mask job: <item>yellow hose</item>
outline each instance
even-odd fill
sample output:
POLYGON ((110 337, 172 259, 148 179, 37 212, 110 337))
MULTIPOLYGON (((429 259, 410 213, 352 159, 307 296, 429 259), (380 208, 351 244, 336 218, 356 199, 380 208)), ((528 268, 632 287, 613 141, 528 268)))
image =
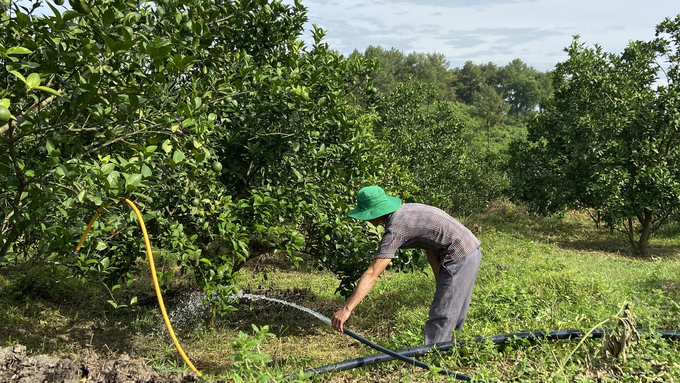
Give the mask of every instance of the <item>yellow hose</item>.
MULTIPOLYGON (((143 218, 139 210, 133 202, 123 197, 118 197, 118 199, 126 202, 134 211, 137 217, 143 234, 152 277, 161 312, 167 328, 176 348, 186 363, 199 377, 202 376, 201 372, 196 369, 184 352, 176 337, 166 311, 157 278, 150 243, 143 218)), ((101 214, 105 208, 109 206, 114 201, 109 201, 101 207, 98 210, 90 221, 77 246, 76 251, 79 251, 83 244, 88 233, 96 220, 101 214)))

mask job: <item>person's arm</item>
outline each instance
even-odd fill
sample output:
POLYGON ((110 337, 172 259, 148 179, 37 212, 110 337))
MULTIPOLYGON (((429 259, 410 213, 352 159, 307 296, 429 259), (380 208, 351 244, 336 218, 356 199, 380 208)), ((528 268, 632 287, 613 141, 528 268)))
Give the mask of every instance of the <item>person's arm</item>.
POLYGON ((436 282, 438 282, 439 278, 440 265, 437 258, 436 257, 432 252, 431 250, 425 250, 427 257, 428 263, 429 263, 432 269, 435 279, 436 282))
POLYGON ((349 317, 354 309, 368 293, 374 285, 378 277, 385 269, 392 259, 374 259, 370 266, 363 274, 355 290, 348 300, 343 308, 335 313, 332 318, 332 327, 337 331, 342 332, 343 326, 345 322, 349 317))

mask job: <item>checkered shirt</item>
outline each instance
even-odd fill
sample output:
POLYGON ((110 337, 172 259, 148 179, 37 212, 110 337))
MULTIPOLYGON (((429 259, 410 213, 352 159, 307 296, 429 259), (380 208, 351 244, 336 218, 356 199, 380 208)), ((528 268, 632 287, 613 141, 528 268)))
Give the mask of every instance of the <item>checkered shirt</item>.
POLYGON ((385 232, 373 259, 393 259, 398 249, 410 249, 414 248, 431 250, 440 262, 464 257, 475 251, 480 246, 480 241, 460 222, 438 208, 422 204, 410 203, 401 205, 397 211, 385 217, 385 232))

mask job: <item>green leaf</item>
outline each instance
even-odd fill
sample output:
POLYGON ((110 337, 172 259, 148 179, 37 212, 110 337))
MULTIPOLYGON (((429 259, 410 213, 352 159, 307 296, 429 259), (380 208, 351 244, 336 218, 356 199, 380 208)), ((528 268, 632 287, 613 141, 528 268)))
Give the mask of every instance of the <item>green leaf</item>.
POLYGON ((172 159, 175 164, 178 164, 185 160, 185 155, 182 151, 178 150, 176 150, 173 154, 173 155, 172 159))
POLYGON ((151 168, 145 164, 141 166, 141 174, 146 178, 153 176, 151 168))
POLYGON ((134 32, 132 28, 128 26, 121 26, 123 37, 126 41, 131 41, 134 35, 134 32))
POLYGON ((60 97, 60 93, 53 89, 49 87, 43 86, 36 86, 32 88, 34 89, 41 90, 55 95, 60 97))
POLYGON ((162 145, 162 149, 165 153, 169 153, 172 151, 173 147, 171 141, 168 139, 164 141, 162 145))
POLYGON ((40 75, 36 73, 32 73, 27 77, 26 81, 26 85, 31 89, 35 88, 39 86, 41 82, 40 75))
POLYGON ((107 248, 108 247, 106 243, 100 240, 99 240, 95 248, 97 251, 101 251, 107 248))
POLYGON ((108 8, 104 13, 102 19, 104 26, 108 27, 109 26, 115 21, 115 12, 113 8, 108 8))
POLYGON ((119 172, 115 171, 112 171, 107 177, 106 181, 107 180, 109 188, 110 189, 116 188, 118 185, 119 172))
POLYGON ((187 118, 189 119, 185 119, 182 123, 182 128, 185 128, 190 127, 195 125, 195 120, 192 118, 187 118))
POLYGON ((73 19, 81 16, 78 12, 67 10, 62 15, 63 21, 66 22, 67 22, 73 19))
POLYGON ((140 180, 141 182, 143 176, 140 174, 129 174, 129 175, 124 173, 124 175, 126 179, 126 190, 134 190, 138 187, 140 186, 140 180), (131 188, 131 186, 133 187, 135 188, 131 188))
POLYGON ((4 106, 8 108, 9 108, 11 103, 9 99, 3 98, 4 99, 0 100, 0 105, 4 106))
POLYGON ((103 175, 107 175, 112 172, 115 168, 115 164, 113 163, 106 163, 105 165, 101 167, 100 171, 101 171, 103 175))
POLYGON ((48 155, 51 155, 52 152, 55 148, 54 144, 49 139, 47 140, 46 141, 46 145, 45 145, 48 155))
POLYGON ((12 47, 8 49, 7 48, 6 54, 9 55, 22 55, 34 53, 32 51, 24 47, 18 46, 14 47, 12 47))
MULTIPOLYGON (((132 192, 131 194, 139 197, 143 199, 148 203, 152 203, 153 201, 154 200, 150 197, 140 193, 136 192, 132 192)), ((146 217, 144 217, 145 219, 146 221, 146 217)))
POLYGON ((8 72, 12 74, 26 84, 27 82, 26 78, 21 74, 18 72, 14 70, 12 70, 8 72))

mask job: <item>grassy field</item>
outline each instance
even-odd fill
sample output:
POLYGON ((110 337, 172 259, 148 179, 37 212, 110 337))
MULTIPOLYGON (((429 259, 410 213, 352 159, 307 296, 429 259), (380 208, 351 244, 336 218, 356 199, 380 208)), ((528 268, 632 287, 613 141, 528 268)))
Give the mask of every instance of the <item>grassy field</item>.
POLYGON ((475 118, 465 121, 470 128, 464 132, 463 137, 466 142, 477 151, 486 151, 489 149, 494 152, 503 152, 509 147, 510 143, 516 140, 525 138, 527 133, 526 122, 526 118, 515 116, 509 116, 509 118, 505 123, 494 126, 487 132, 485 123, 477 118, 475 118))
MULTIPOLYGON (((483 259, 465 328, 458 340, 528 330, 567 329, 588 330, 604 320, 603 328, 617 325, 613 318, 625 302, 631 302, 638 328, 680 330, 680 226, 668 225, 653 239, 651 259, 641 259, 629 255, 623 235, 595 229, 586 216, 571 213, 561 219, 531 217, 510 204, 499 204, 480 216, 470 217, 464 221, 477 232, 482 244, 483 259)), ((0 279, 0 339, 3 345, 22 343, 34 354, 47 353, 78 357, 79 352, 88 348, 105 355, 127 353, 142 357, 162 371, 185 368, 164 329, 149 279, 144 273, 132 286, 113 294, 121 304, 136 294, 140 303, 130 309, 114 309, 107 302, 112 296, 101 286, 85 286, 72 279, 62 279, 52 271, 36 270, 21 279, 0 279)), ((288 373, 374 353, 371 349, 332 329, 310 315, 272 303, 243 301, 237 305, 238 311, 218 319, 213 326, 205 326, 206 314, 193 290, 190 276, 175 276, 165 297, 180 341, 194 364, 210 378, 224 377, 232 367, 232 343, 240 332, 253 335, 251 324, 268 327, 276 337, 263 340, 260 349, 272 357, 268 367, 278 373, 288 373)), ((602 340, 576 341, 513 341, 500 347, 488 342, 467 345, 448 352, 432 353, 421 360, 488 381, 579 381, 670 382, 680 379, 680 344, 645 335, 638 343, 633 343, 626 359, 606 357, 601 351, 602 340)), ((434 279, 429 271, 410 274, 386 272, 347 323, 348 328, 391 349, 422 345, 423 327, 434 290, 434 279)), ((330 317, 345 301, 334 293, 338 281, 310 259, 296 269, 281 259, 270 255, 251 264, 237 282, 245 290, 299 303, 330 317)), ((442 377, 395 361, 366 368, 320 376, 315 380, 334 382, 424 382, 446 380, 442 377)), ((158 268, 170 272, 173 262, 159 255, 158 268)))

